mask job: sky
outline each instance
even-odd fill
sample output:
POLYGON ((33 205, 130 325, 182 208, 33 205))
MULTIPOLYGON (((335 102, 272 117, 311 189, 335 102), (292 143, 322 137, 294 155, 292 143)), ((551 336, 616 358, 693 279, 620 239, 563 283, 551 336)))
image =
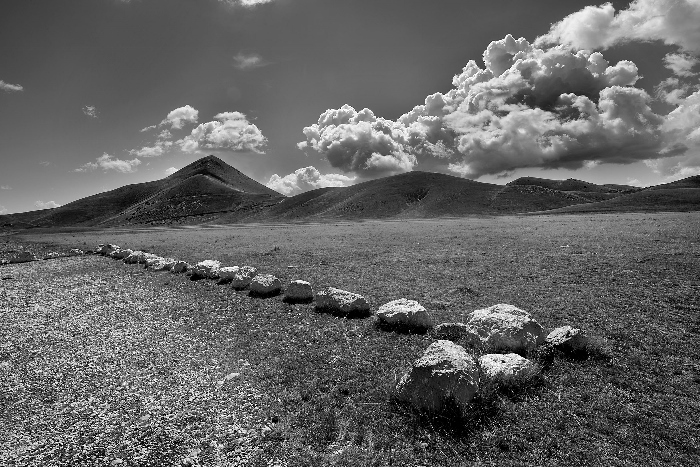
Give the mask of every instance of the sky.
POLYGON ((648 186, 700 174, 700 0, 642 0, 599 3, 571 0, 223 0, 4 0, 0 6, 0 214, 51 208, 116 187, 160 179, 205 155, 214 154, 252 178, 288 196, 322 186, 343 186, 413 170, 438 172, 501 185, 522 176, 648 186))

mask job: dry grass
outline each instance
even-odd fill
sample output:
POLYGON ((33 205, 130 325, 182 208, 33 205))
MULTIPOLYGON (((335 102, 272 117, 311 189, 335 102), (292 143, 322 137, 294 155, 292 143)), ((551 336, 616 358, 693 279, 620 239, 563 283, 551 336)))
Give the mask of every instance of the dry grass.
MULTIPOLYGON (((431 342, 431 335, 385 332, 371 319, 347 319, 315 312, 312 304, 285 305, 281 297, 255 299, 212 281, 189 282, 185 277, 150 272, 104 258, 91 258, 73 267, 114 287, 98 286, 128 300, 128 287, 149 289, 149 296, 134 294, 133 304, 149 310, 143 323, 119 308, 103 307, 99 329, 136 328, 133 361, 119 354, 113 372, 137 375, 137 363, 151 369, 141 381, 154 380, 153 392, 137 392, 141 405, 157 401, 171 414, 190 406, 170 402, 171 392, 190 391, 211 402, 200 432, 181 424, 164 439, 150 434, 126 437, 183 457, 197 448, 206 465, 216 465, 216 450, 200 440, 216 440, 222 453, 236 452, 235 440, 220 434, 232 421, 208 422, 224 401, 206 395, 207 384, 193 384, 197 377, 213 384, 229 372, 240 372, 260 396, 251 406, 251 426, 257 428, 251 465, 266 465, 272 459, 284 460, 283 465, 642 465, 693 465, 699 460, 700 376, 696 352, 700 327, 697 300, 700 274, 699 214, 659 214, 477 219, 286 226, 269 226, 34 235, 25 239, 81 247, 108 241, 186 260, 219 259, 226 265, 251 264, 284 280, 308 279, 316 289, 331 285, 365 295, 373 308, 399 297, 419 300, 439 322, 461 321, 469 311, 505 301, 527 310, 549 330, 568 323, 602 339, 591 348, 592 358, 581 360, 545 352, 535 356, 543 367, 542 377, 507 388, 486 392, 471 418, 458 425, 438 418, 424 418, 390 401, 394 382, 431 342), (186 377, 176 378, 152 370, 171 367, 186 377), (161 345, 160 329, 171 329, 174 334, 161 345), (189 342, 189 357, 177 349, 180 342, 189 342), (242 371, 239 359, 251 364, 242 371), (259 427, 272 422, 263 435, 259 427)), ((50 432, 66 439, 80 419, 102 428, 96 411, 66 418, 49 402, 37 399, 15 418, 2 417, 2 423, 25 423, 25 434, 33 424, 54 426, 50 432)), ((115 396, 100 393, 102 372, 96 371, 78 379, 35 376, 41 387, 63 387, 62 393, 84 403, 95 393, 105 400, 120 420, 130 420, 115 396)), ((53 343, 31 338, 4 360, 33 362, 39 369, 52 363, 41 355, 56 353, 53 343)), ((96 333, 86 312, 104 291, 71 295, 76 304, 61 315, 87 325, 85 334, 96 333)), ((32 314, 33 284, 41 283, 55 291, 54 281, 31 276, 15 288, 23 292, 10 319, 32 314)), ((5 334, 3 342, 22 342, 23 333, 50 335, 60 322, 42 318, 5 334)), ((64 339, 70 355, 80 355, 81 334, 70 333, 64 339)), ((91 355, 111 355, 122 337, 115 335, 108 347, 88 346, 91 355)), ((20 444, 6 436, 1 442, 16 456, 20 444)), ((110 368, 111 357, 96 360, 96 368, 110 368)), ((5 406, 23 408, 25 395, 5 406)), ((27 367, 12 378, 39 374, 27 367)), ((79 438, 62 445, 82 446, 79 438)), ((37 268, 36 263, 12 268, 37 268)), ((33 442, 43 437, 27 435, 33 442)))

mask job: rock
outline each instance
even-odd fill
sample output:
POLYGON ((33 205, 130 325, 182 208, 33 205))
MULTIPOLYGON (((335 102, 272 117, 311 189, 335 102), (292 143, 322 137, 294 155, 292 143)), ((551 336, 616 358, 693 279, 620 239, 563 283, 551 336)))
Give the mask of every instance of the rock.
POLYGON ((474 329, 463 323, 442 323, 434 327, 433 334, 438 339, 449 340, 458 343, 461 345, 474 348, 475 347, 480 347, 481 343, 481 339, 474 329))
POLYGON ((518 316, 531 317, 529 313, 521 309, 509 304, 497 304, 490 307, 484 309, 476 310, 472 313, 483 313, 487 314, 492 313, 506 313, 518 316))
POLYGON ((479 357, 479 364, 482 374, 486 378, 502 382, 507 382, 512 381, 520 377, 525 376, 534 369, 534 364, 529 360, 515 353, 509 353, 507 354, 487 354, 479 357))
POLYGON ((215 279, 219 277, 218 272, 221 266, 220 262, 216 260, 207 260, 197 263, 192 269, 192 278, 206 278, 215 279))
POLYGON ((98 246, 99 247, 95 250, 96 254, 98 254, 106 256, 110 255, 112 253, 121 249, 118 245, 110 244, 102 244, 98 246))
POLYGON ((127 264, 136 264, 140 262, 142 257, 147 254, 144 252, 139 250, 135 250, 137 251, 134 251, 129 255, 123 259, 123 262, 127 264))
POLYGON ((37 261, 40 259, 32 253, 27 251, 25 251, 18 253, 9 259, 9 263, 12 264, 23 263, 37 261))
POLYGON ((544 342, 544 330, 538 322, 528 316, 500 311, 505 308, 490 307, 490 308, 475 311, 470 314, 470 319, 466 324, 472 328, 479 336, 484 347, 493 351, 526 352, 534 350, 537 345, 544 342))
POLYGON ((191 265, 188 263, 184 261, 175 261, 172 266, 171 268, 171 272, 174 273, 184 273, 191 269, 191 265))
POLYGON ((316 293, 316 308, 320 310, 335 313, 339 313, 347 315, 368 315, 370 310, 369 305, 363 296, 336 288, 329 287, 316 293))
POLYGON ((309 302, 313 301, 313 292, 311 284, 309 282, 301 280, 292 280, 286 288, 284 300, 291 303, 309 302))
POLYGON ((589 346, 589 339, 585 332, 579 329, 573 328, 570 326, 563 326, 553 330, 553 331, 546 336, 545 342, 551 345, 555 348, 569 354, 584 354, 589 346))
POLYGON ((219 277, 221 283, 227 283, 232 281, 240 269, 240 267, 236 266, 229 267, 224 267, 219 269, 219 277))
POLYGON ((127 257, 134 252, 130 249, 120 249, 122 250, 117 250, 113 252, 110 256, 115 259, 123 259, 127 257))
POLYGON ((396 388, 396 396, 398 400, 409 403, 415 408, 421 411, 437 413, 444 413, 451 409, 457 409, 460 416, 465 414, 479 387, 479 369, 475 360, 463 347, 446 340, 438 340, 430 345, 419 359, 413 363, 412 368, 401 379, 396 388))
POLYGON ((272 296, 280 293, 282 285, 280 280, 273 275, 267 274, 261 274, 253 277, 252 281, 250 283, 250 294, 256 296, 272 296))
POLYGON ((420 329, 426 329, 434 327, 432 319, 425 308, 416 301, 402 298, 387 303, 381 306, 377 311, 377 316, 382 323, 393 326, 397 326, 420 329))
POLYGON ((173 266, 176 262, 176 260, 169 258, 159 258, 155 260, 148 260, 151 262, 147 263, 147 268, 154 271, 167 271, 171 270, 173 266))
POLYGON ((70 254, 75 255, 80 255, 84 254, 84 251, 80 249, 71 249, 70 252, 70 254))
POLYGON ((146 268, 147 267, 150 261, 151 261, 162 258, 160 256, 150 253, 146 253, 144 252, 139 258, 138 263, 140 264, 144 264, 146 268))
POLYGON ((240 290, 244 289, 249 286, 253 278, 257 273, 257 268, 250 266, 242 266, 239 270, 234 276, 232 280, 232 285, 234 289, 240 290))
POLYGON ((145 264, 145 268, 149 268, 153 266, 155 264, 165 259, 164 258, 156 255, 154 255, 146 254, 146 255, 143 262, 145 264))

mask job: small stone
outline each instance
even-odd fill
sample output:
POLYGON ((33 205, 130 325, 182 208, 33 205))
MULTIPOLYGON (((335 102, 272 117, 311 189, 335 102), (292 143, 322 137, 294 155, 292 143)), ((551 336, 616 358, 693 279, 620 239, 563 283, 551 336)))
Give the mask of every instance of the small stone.
POLYGON ((368 315, 370 310, 369 305, 363 296, 336 288, 329 287, 316 293, 316 308, 319 310, 334 313, 340 313, 346 315, 368 315))
POLYGON ((272 296, 280 293, 282 285, 280 280, 273 275, 266 274, 255 275, 250 283, 250 294, 256 296, 272 296))
POLYGON ((291 303, 302 302, 308 302, 313 301, 313 292, 311 284, 309 282, 301 280, 292 280, 286 288, 284 300, 291 303))
POLYGON ((377 311, 377 316, 382 323, 393 326, 398 326, 419 329, 427 329, 433 327, 433 321, 426 309, 416 301, 402 298, 387 303, 381 306, 377 311))
POLYGON ((568 326, 563 326, 553 330, 545 339, 545 342, 557 349, 570 354, 584 353, 589 345, 589 339, 585 332, 579 329, 568 326))

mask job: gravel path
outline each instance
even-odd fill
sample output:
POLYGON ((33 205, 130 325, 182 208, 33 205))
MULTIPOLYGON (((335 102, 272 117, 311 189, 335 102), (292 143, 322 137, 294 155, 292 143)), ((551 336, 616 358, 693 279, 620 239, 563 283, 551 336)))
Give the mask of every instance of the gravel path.
POLYGON ((267 398, 249 382, 253 370, 247 361, 221 357, 226 349, 203 337, 181 305, 193 301, 175 286, 164 287, 164 280, 184 282, 184 278, 146 272, 141 269, 121 267, 107 258, 85 256, 0 266, 0 440, 0 465, 14 466, 93 465, 246 465, 252 462, 271 426, 265 407, 267 398))

